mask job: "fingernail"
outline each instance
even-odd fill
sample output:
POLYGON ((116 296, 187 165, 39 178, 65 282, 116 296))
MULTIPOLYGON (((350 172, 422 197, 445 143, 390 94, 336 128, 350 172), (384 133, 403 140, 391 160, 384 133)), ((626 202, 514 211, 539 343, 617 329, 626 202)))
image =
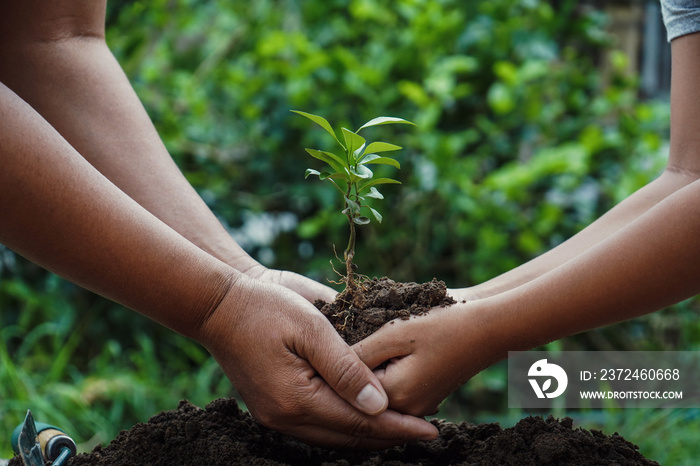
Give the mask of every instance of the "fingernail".
POLYGON ((367 384, 361 391, 356 398, 356 403, 361 410, 368 414, 377 414, 385 409, 388 401, 384 395, 376 388, 371 384, 367 384))

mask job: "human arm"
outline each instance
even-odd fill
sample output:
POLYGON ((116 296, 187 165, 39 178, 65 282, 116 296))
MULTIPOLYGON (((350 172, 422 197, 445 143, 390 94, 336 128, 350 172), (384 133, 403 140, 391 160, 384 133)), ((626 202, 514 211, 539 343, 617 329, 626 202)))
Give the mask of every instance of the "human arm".
POLYGON ((292 272, 267 269, 247 254, 234 240, 187 181, 171 158, 129 82, 104 41, 104 1, 54 2, 48 3, 35 0, 23 2, 4 2, 4 13, 0 21, 0 80, 38 111, 80 154, 126 194, 191 242, 210 254, 249 276, 287 287, 311 301, 317 298, 332 301, 336 291, 292 272))
POLYGON ((436 434, 434 427, 422 420, 386 410, 386 398, 376 377, 364 366, 318 311, 307 301, 283 287, 252 279, 198 248, 140 206, 90 165, 39 115, 7 87, 0 84, 0 242, 38 264, 86 288, 121 303, 202 344, 212 352, 243 397, 251 412, 264 424, 312 443, 340 446, 382 447, 436 434), (378 394, 372 401, 362 397, 369 384, 378 394))
POLYGON ((670 196, 622 230, 555 269, 518 287, 491 297, 453 306, 447 309, 434 309, 426 316, 384 327, 354 348, 371 368, 391 358, 402 358, 392 361, 378 376, 389 396, 391 408, 416 415, 424 415, 434 411, 443 398, 481 370, 506 357, 508 351, 527 350, 565 336, 628 319, 656 310, 700 293, 700 245, 697 240, 700 233, 700 181, 696 181, 670 196))
POLYGON ((660 179, 621 209, 627 219, 609 230, 595 226, 596 235, 582 237, 580 249, 569 246, 561 250, 567 252, 550 263, 541 261, 520 277, 517 272, 499 284, 506 285, 495 293, 484 293, 484 297, 446 309, 434 309, 427 316, 387 326, 354 348, 371 368, 390 358, 396 358, 378 375, 390 397, 390 406, 402 412, 424 414, 435 410, 439 402, 449 393, 485 367, 507 356, 507 351, 529 349, 562 337, 648 313, 693 296, 700 292, 700 193, 700 90, 695 83, 700 71, 700 33, 675 39, 672 44, 673 56, 671 110, 671 144, 668 170, 660 179))
MULTIPOLYGON (((4 12, 0 19, 0 76, 34 106, 27 105, 15 92, 0 84, 0 241, 39 264, 87 288, 138 311, 184 335, 197 340, 212 353, 240 393, 253 415, 266 425, 309 442, 337 446, 383 447, 436 434, 435 428, 424 421, 386 410, 386 397, 375 376, 364 366, 318 311, 298 295, 268 281, 251 279, 251 259, 234 243, 175 167, 103 40, 104 1, 80 0, 68 2, 1 2, 4 12)), ((314 296, 329 292, 300 283, 302 287, 286 285, 314 296)), ((304 282, 302 278, 280 273, 279 277, 304 282)))
POLYGON ((513 269, 484 282, 471 287, 450 290, 450 294, 459 300, 471 300, 490 297, 517 287, 543 275, 592 248, 636 220, 650 209, 672 194, 698 179, 698 174, 685 168, 669 164, 663 173, 650 183, 634 193, 571 238, 539 256, 513 269))
POLYGON ((674 40, 672 44, 674 58, 673 62, 671 94, 671 132, 669 161, 665 171, 655 180, 633 194, 567 241, 524 264, 485 282, 469 288, 451 290, 456 297, 471 299, 485 298, 516 287, 544 274, 594 246, 628 225, 671 194, 700 178, 700 158, 698 147, 700 140, 700 93, 697 89, 697 74, 700 70, 700 54, 697 33, 674 40))

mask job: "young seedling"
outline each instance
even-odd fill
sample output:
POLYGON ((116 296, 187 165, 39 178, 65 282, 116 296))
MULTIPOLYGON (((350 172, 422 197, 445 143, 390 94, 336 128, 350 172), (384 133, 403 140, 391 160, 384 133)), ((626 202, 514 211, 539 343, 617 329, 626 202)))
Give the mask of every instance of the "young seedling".
POLYGON ((377 186, 388 184, 401 184, 397 180, 389 178, 375 178, 373 171, 367 166, 375 164, 392 166, 400 170, 400 163, 392 157, 377 154, 399 150, 402 147, 385 142, 368 142, 359 134, 364 128, 390 124, 415 124, 404 119, 393 117, 377 117, 367 122, 354 132, 343 127, 339 136, 326 119, 314 114, 293 110, 294 113, 304 116, 318 125, 331 135, 343 151, 339 154, 316 149, 305 149, 311 156, 327 164, 327 170, 321 171, 310 168, 306 170, 306 178, 312 175, 331 182, 343 196, 343 213, 348 219, 350 230, 349 241, 344 253, 346 273, 344 280, 346 287, 344 293, 352 291, 356 286, 353 260, 355 254, 356 226, 370 223, 370 217, 363 214, 363 209, 368 209, 376 220, 381 223, 382 215, 375 209, 366 204, 367 198, 383 199, 383 195, 377 190, 377 186))

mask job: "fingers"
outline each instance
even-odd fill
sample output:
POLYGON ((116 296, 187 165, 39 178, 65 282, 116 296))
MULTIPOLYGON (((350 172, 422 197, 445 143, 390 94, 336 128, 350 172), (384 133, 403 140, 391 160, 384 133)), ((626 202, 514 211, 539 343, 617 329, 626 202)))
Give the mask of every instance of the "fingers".
POLYGON ((319 412, 315 424, 306 427, 307 432, 316 432, 315 441, 365 448, 384 448, 418 439, 431 439, 437 436, 437 430, 433 425, 420 418, 386 411, 389 401, 385 392, 376 376, 345 343, 322 316, 324 324, 316 330, 316 335, 301 338, 300 342, 314 342, 312 347, 302 346, 296 348, 296 354, 316 370, 320 376, 309 380, 309 386, 315 387, 315 391, 308 397, 309 405, 319 412), (322 432, 326 433, 319 437, 322 432))
POLYGON ((388 406, 388 398, 379 381, 370 368, 365 365, 355 353, 341 338, 327 321, 321 316, 325 323, 315 330, 315 335, 302 339, 297 349, 297 354, 308 361, 311 365, 337 394, 356 408, 366 414, 377 415, 385 411, 388 406), (314 346, 309 345, 310 341, 314 346))
POLYGON ((477 294, 475 287, 469 287, 471 288, 449 289, 447 290, 447 294, 452 297, 459 302, 465 302, 478 300, 482 297, 477 294))
POLYGON ((423 419, 406 415, 393 411, 386 411, 376 416, 370 416, 359 412, 341 398, 318 376, 309 381, 315 392, 308 398, 308 408, 303 419, 296 418, 296 425, 291 426, 290 435, 294 436, 314 445, 329 446, 336 448, 353 448, 382 449, 416 440, 430 440, 437 437, 438 431, 436 427, 423 419))
POLYGON ((402 322, 396 321, 390 325, 386 325, 381 329, 363 340, 355 344, 352 348, 363 363, 370 368, 373 369, 393 358, 398 358, 412 354, 415 349, 415 341, 410 338, 403 336, 400 328, 402 322))
POLYGON ((330 287, 298 274, 289 271, 285 271, 280 274, 280 284, 294 291, 312 303, 318 299, 328 302, 332 302, 338 293, 330 287))
POLYGON ((396 321, 390 325, 386 325, 377 332, 353 346, 353 350, 368 367, 375 369, 375 374, 389 397, 389 408, 405 414, 416 416, 424 416, 436 413, 439 403, 454 387, 454 378, 459 378, 456 368, 451 366, 446 360, 443 331, 435 332, 431 325, 435 320, 436 315, 422 317, 409 321, 396 321))
POLYGON ((426 416, 436 414, 440 403, 447 394, 440 385, 433 386, 435 375, 427 372, 417 357, 410 355, 403 358, 396 358, 391 360, 384 370, 377 371, 378 378, 383 385, 390 398, 389 409, 413 416, 426 416))
POLYGON ((297 428, 294 435, 303 440, 311 444, 324 447, 330 447, 338 449, 363 449, 380 450, 418 440, 428 441, 437 438, 439 431, 435 426, 419 418, 401 414, 394 411, 385 411, 381 415, 356 422, 348 432, 338 431, 338 424, 330 428, 324 426, 310 425, 297 428), (424 432, 418 436, 416 432, 424 432))
MULTIPOLYGON (((208 346, 240 393, 253 416, 266 426, 310 443, 333 447, 384 448, 412 440, 434 438, 437 434, 436 428, 422 419, 387 411, 388 398, 377 377, 342 339, 323 315, 299 296, 283 288, 274 291, 273 297, 255 290, 263 299, 246 301, 258 304, 253 311, 235 313, 236 318, 227 317, 229 312, 217 313, 208 321, 206 331, 208 346)), ((230 298, 241 304, 245 296, 240 292, 230 298)))
POLYGON ((335 299, 337 292, 328 286, 322 284, 302 275, 290 271, 267 269, 260 265, 254 269, 249 269, 245 272, 255 278, 271 283, 280 285, 298 294, 311 303, 319 299, 327 302, 331 302, 335 299))
POLYGON ((416 349, 416 341, 403 334, 401 322, 396 322, 363 340, 352 347, 360 359, 370 368, 382 367, 374 372, 390 399, 389 408, 407 414, 417 416, 423 416, 437 412, 437 404, 428 397, 420 396, 420 387, 415 387, 416 382, 422 377, 419 365, 420 361, 414 353, 416 349))

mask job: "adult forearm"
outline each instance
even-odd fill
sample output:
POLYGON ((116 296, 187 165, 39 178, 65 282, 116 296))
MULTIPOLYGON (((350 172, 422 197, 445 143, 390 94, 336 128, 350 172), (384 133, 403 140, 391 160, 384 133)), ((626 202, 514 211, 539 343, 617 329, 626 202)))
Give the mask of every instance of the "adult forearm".
POLYGON ((227 292, 234 278, 232 269, 194 246, 145 210, 111 183, 88 163, 49 125, 32 109, 1 83, 0 85, 0 241, 35 262, 83 286, 140 312, 185 335, 192 335, 201 321, 227 292))
POLYGON ((76 37, 57 41, 23 41, 4 55, 4 61, 13 64, 0 70, 0 79, 41 114, 85 159, 130 197, 193 243, 207 252, 242 271, 259 264, 241 249, 187 181, 170 156, 124 73, 101 38, 76 37))
POLYGON ((133 201, 82 158, 52 127, 4 85, 0 86, 0 241, 31 260, 109 298, 116 300, 187 336, 197 339, 212 353, 241 394, 252 413, 264 424, 310 442, 334 446, 361 446, 381 449, 418 438, 433 439, 437 429, 423 420, 386 411, 387 399, 374 375, 347 346, 325 318, 311 304, 289 290, 248 278, 192 244, 133 201))
POLYGON ((330 288, 293 272, 267 269, 255 260, 240 247, 188 182, 170 156, 129 82, 104 41, 104 2, 79 1, 52 3, 55 12, 41 4, 42 19, 36 17, 36 0, 19 4, 11 3, 14 20, 9 22, 7 17, 0 18, 0 79, 36 110, 93 166, 130 197, 199 248, 252 278, 287 287, 312 302, 316 299, 332 300, 336 292, 330 288))

